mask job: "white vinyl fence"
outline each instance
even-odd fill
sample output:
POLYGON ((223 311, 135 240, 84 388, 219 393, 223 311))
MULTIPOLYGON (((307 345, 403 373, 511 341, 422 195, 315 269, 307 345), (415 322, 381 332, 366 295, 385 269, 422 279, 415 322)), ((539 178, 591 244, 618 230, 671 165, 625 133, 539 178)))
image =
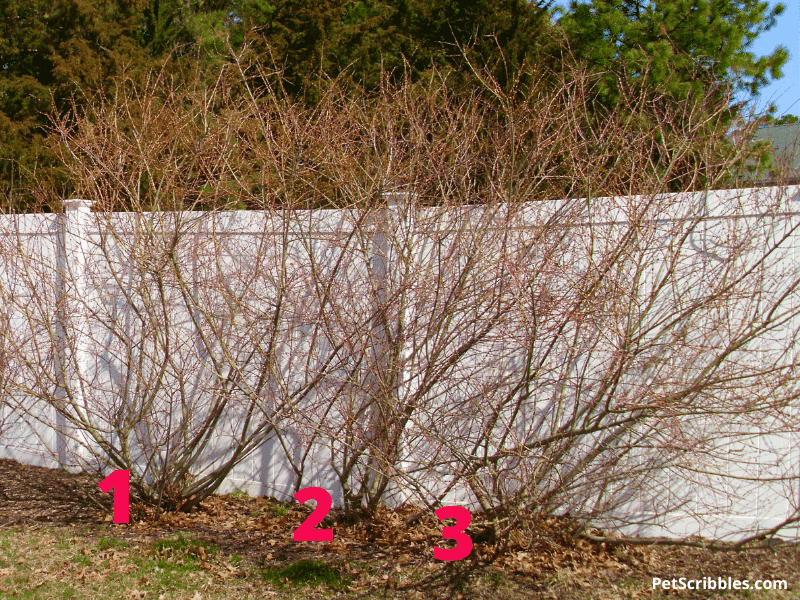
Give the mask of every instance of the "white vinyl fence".
POLYGON ((2 456, 30 464, 111 470, 110 447, 150 481, 169 463, 195 483, 228 463, 221 493, 239 489, 285 499, 304 486, 328 488, 336 504, 377 494, 386 502, 498 502, 526 494, 548 511, 595 514, 595 522, 646 535, 734 535, 768 529, 798 514, 800 453, 797 398, 800 254, 800 188, 796 186, 634 198, 567 200, 514 207, 423 207, 398 196, 383 210, 256 211, 112 214, 92 212, 87 201, 68 201, 64 213, 0 216, 0 363, 2 456))

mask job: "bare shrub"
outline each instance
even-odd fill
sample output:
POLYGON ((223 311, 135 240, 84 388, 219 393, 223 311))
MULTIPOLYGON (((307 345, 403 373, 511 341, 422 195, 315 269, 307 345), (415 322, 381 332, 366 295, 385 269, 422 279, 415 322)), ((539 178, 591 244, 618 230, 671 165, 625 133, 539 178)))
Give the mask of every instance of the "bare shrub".
POLYGON ((10 359, 6 386, 18 412, 69 432, 81 467, 130 469, 140 497, 163 506, 193 507, 265 440, 281 450, 295 490, 313 483, 335 488, 350 515, 386 503, 413 502, 432 508, 444 502, 468 502, 492 514, 501 541, 537 513, 573 515, 579 534, 598 524, 682 535, 668 519, 676 515, 719 528, 716 534, 770 534, 798 519, 797 464, 791 453, 798 428, 796 331, 798 304, 795 188, 693 192, 721 185, 748 150, 725 140, 707 106, 674 103, 656 93, 627 98, 614 109, 598 116, 593 78, 577 71, 505 93, 486 75, 484 89, 464 97, 435 73, 427 83, 386 86, 374 96, 353 99, 332 83, 312 110, 286 101, 275 73, 238 57, 223 69, 215 88, 185 88, 156 78, 144 90, 119 84, 117 95, 55 124, 80 195, 94 203, 84 269, 53 286, 50 264, 9 231, 1 250, 15 270, 0 292, 9 312, 1 336, 10 359), (775 527, 724 522, 732 501, 747 506, 754 492, 765 490, 786 504, 774 509, 775 527))

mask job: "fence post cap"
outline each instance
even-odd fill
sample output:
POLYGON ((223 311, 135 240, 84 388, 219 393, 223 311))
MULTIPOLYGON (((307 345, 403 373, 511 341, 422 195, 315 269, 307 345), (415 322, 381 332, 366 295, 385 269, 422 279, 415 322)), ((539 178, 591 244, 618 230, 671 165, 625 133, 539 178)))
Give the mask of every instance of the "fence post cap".
POLYGON ((67 199, 63 201, 66 211, 73 211, 82 209, 86 209, 91 210, 92 204, 91 200, 74 198, 72 199, 67 199))
POLYGON ((400 190, 398 191, 394 191, 382 192, 381 195, 385 201, 388 208, 392 209, 405 208, 407 207, 416 200, 417 196, 416 192, 404 191, 400 190))

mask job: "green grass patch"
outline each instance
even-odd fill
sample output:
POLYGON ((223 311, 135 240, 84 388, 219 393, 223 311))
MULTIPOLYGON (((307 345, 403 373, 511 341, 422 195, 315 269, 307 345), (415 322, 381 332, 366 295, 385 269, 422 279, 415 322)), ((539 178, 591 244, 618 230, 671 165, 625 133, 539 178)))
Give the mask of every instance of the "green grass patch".
POLYGON ((150 571, 155 577, 155 583, 162 590, 175 589, 184 590, 188 590, 191 584, 188 578, 189 574, 201 570, 198 566, 191 564, 176 565, 165 561, 159 561, 154 568, 150 571))
POLYGON ((274 568, 266 569, 263 573, 263 579, 274 584, 281 585, 287 582, 296 586, 315 584, 324 584, 337 589, 346 587, 347 583, 336 569, 320 561, 303 559, 292 563, 282 568, 274 568))
POLYGON ((116 549, 127 548, 131 545, 127 541, 110 538, 102 537, 98 540, 97 545, 99 550, 103 551, 111 549, 116 549))
POLYGON ((190 591, 197 583, 195 576, 202 572, 202 567, 195 560, 185 560, 185 557, 165 559, 153 558, 148 558, 140 556, 133 556, 130 561, 137 567, 135 577, 146 577, 151 585, 160 593, 178 590, 190 591))
POLYGON ((89 566, 92 564, 89 556, 81 555, 79 555, 74 558, 74 563, 80 566, 89 566))
POLYGON ((184 556, 191 560, 205 559, 217 553, 218 549, 213 543, 187 535, 180 531, 176 537, 159 540, 153 544, 154 551, 159 557, 164 558, 180 557, 184 556))

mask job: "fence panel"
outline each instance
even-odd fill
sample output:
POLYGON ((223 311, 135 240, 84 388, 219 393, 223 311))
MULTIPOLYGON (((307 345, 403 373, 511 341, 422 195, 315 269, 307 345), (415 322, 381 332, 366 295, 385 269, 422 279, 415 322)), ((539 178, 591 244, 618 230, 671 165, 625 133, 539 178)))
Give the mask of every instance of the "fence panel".
POLYGON ((800 258, 797 239, 799 187, 700 193, 662 198, 570 200, 521 206, 420 207, 406 197, 376 211, 334 211, 101 214, 76 201, 61 215, 8 215, 0 217, 0 299, 4 308, 0 352, 4 398, 0 434, 4 456, 31 463, 108 471, 128 459, 149 483, 156 483, 169 462, 197 489, 218 469, 228 473, 219 491, 241 489, 288 499, 298 488, 316 484, 330 490, 336 504, 461 502, 486 506, 525 493, 548 511, 597 514, 600 523, 647 535, 720 535, 771 527, 798 511, 798 405, 776 405, 774 413, 749 414, 744 390, 759 395, 760 405, 797 387, 800 258), (783 212, 763 211, 772 196, 782 196, 783 212), (599 426, 633 410, 637 419, 599 426), (723 369, 714 358, 727 347, 723 369), (646 412, 657 409, 657 427, 646 412), (691 454, 701 462, 680 463, 691 454))

